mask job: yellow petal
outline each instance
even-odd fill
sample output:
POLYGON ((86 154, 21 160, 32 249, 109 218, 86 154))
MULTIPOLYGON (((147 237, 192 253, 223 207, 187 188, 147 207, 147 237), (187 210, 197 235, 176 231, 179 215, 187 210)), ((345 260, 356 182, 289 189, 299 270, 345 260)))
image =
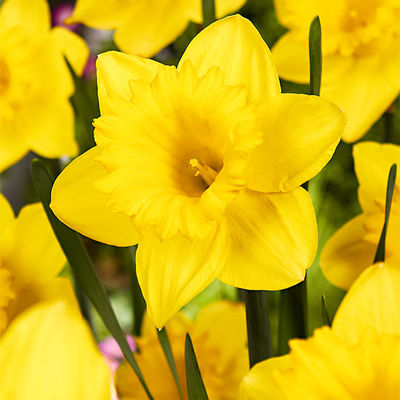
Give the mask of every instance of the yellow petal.
POLYGON ((262 120, 262 130, 264 134, 264 139, 262 144, 255 148, 249 163, 247 174, 249 188, 266 193, 292 190, 317 174, 331 158, 339 141, 345 125, 345 118, 342 112, 333 104, 318 97, 295 94, 285 94, 276 97, 259 109, 259 115, 262 120))
POLYGON ((400 335, 400 291, 398 290, 400 283, 400 269, 387 263, 378 263, 366 269, 355 282, 343 300, 338 310, 334 319, 332 328, 335 333, 347 342, 351 344, 355 343, 364 337, 366 332, 371 331, 376 331, 379 335, 388 334, 400 335))
POLYGON ((303 40, 298 40, 297 35, 291 32, 285 34, 277 41, 272 49, 272 53, 277 69, 279 76, 284 79, 300 83, 309 83, 309 62, 308 43, 303 40))
MULTIPOLYGON (((246 2, 246 0, 215 0, 215 8, 217 20, 240 9, 246 2)), ((186 0, 187 13, 191 21, 193 21, 201 25, 203 21, 202 9, 202 5, 201 0, 186 0)))
POLYGON ((157 62, 134 56, 121 53, 119 52, 111 51, 101 54, 98 58, 96 66, 97 70, 98 96, 99 95, 100 108, 102 115, 106 110, 103 104, 107 96, 114 94, 126 100, 131 100, 132 94, 129 84, 130 80, 143 80, 150 83, 156 75, 159 67, 157 62))
POLYGON ((156 2, 148 2, 146 1, 138 2, 128 11, 130 15, 128 20, 118 26, 114 35, 114 39, 119 48, 125 52, 145 57, 149 57, 153 56, 177 38, 185 29, 189 21, 185 5, 185 0, 176 0, 172 4, 170 0, 159 0, 156 2))
POLYGON ((238 303, 227 301, 216 301, 203 308, 196 317, 196 321, 190 334, 195 344, 196 340, 206 342, 209 348, 217 348, 220 350, 219 355, 219 364, 237 358, 242 350, 246 348, 247 341, 246 318, 244 306, 242 303, 238 303), (227 335, 227 327, 229 327, 229 335, 227 335))
MULTIPOLYGON (((391 144, 381 144, 373 142, 363 142, 357 144, 353 147, 353 151, 355 170, 359 184, 359 200, 365 213, 372 214, 383 214, 385 203, 387 182, 389 171, 392 164, 396 163, 400 168, 400 146, 391 144)), ((395 194, 393 205, 395 210, 397 202, 397 198, 395 194)), ((399 182, 398 175, 396 181, 399 182)))
MULTIPOLYGON (((347 125, 343 134, 343 140, 347 142, 354 142, 363 136, 393 102, 399 93, 399 87, 389 80, 386 74, 384 73, 385 67, 379 57, 373 58, 353 58, 351 64, 348 57, 343 57, 342 63, 347 67, 342 69, 335 59, 335 68, 340 69, 340 74, 338 73, 335 80, 331 80, 325 83, 323 79, 321 90, 321 96, 333 102, 343 109, 348 119, 347 125)), ((329 64, 332 61, 328 58, 324 60, 324 69, 333 69, 329 64)))
POLYGON ((15 226, 15 240, 12 254, 5 261, 8 269, 10 269, 15 279, 15 286, 20 287, 30 282, 39 282, 47 280, 57 276, 64 266, 65 262, 65 257, 60 247, 51 227, 41 203, 36 203, 24 207, 21 211, 17 218, 15 226))
POLYGON ((28 104, 24 109, 20 116, 24 123, 28 133, 27 140, 29 147, 35 152, 47 158, 57 158, 65 155, 72 156, 76 155, 78 148, 75 138, 74 127, 74 114, 72 106, 66 98, 64 101, 55 101, 51 103, 28 104))
POLYGON ((9 309, 9 315, 10 319, 13 319, 24 311, 36 304, 46 301, 50 301, 62 298, 72 306, 79 310, 79 307, 73 288, 69 279, 57 277, 43 282, 30 282, 19 289, 15 301, 9 309))
POLYGON ((22 400, 22 399, 61 400, 81 399, 90 400, 110 400, 110 376, 109 371, 98 350, 91 333, 79 313, 61 300, 49 303, 43 303, 30 309, 13 322, 0 340, 0 364, 6 366, 0 374, 0 398, 22 400))
POLYGON ((30 35, 44 34, 50 30, 50 11, 46 0, 5 0, 0 9, 0 25, 2 29, 7 29, 16 26, 21 27, 24 31, 30 35))
MULTIPOLYGON (((305 26, 309 26, 312 19, 317 13, 317 9, 315 0, 302 0, 301 2, 294 0, 274 0, 275 10, 279 21, 282 25, 288 28, 292 28, 305 29, 305 26)), ((322 0, 320 3, 324 2, 322 0)))
POLYGON ((9 254, 13 247, 15 238, 15 220, 14 213, 10 205, 4 195, 0 193, 0 219, 1 223, 0 236, 0 260, 4 260, 9 254))
POLYGON ((258 32, 250 21, 240 16, 236 15, 216 22, 212 24, 197 35, 189 45, 179 64, 178 69, 181 69, 186 60, 190 60, 199 76, 204 75, 210 68, 217 66, 225 74, 225 85, 242 85, 247 89, 250 101, 255 102, 265 101, 280 93, 280 84, 270 51, 258 32))
POLYGON ((240 387, 240 399, 245 400, 258 400, 263 399, 284 400, 283 394, 274 378, 274 373, 284 372, 292 367, 292 361, 289 355, 279 357, 275 357, 257 364, 256 364, 244 378, 240 387))
POLYGON ((60 47, 61 51, 67 58, 69 62, 77 74, 80 75, 82 74, 89 54, 89 50, 85 42, 81 37, 69 30, 65 28, 61 27, 54 27, 51 32, 55 41, 60 47))
POLYGON ((155 233, 150 230, 143 235, 137 253, 137 273, 141 289, 146 300, 149 317, 157 327, 161 329, 170 317, 204 289, 218 276, 224 266, 229 246, 228 235, 223 224, 215 232, 204 239, 188 239, 179 234, 161 241, 155 233))
POLYGON ((0 139, 0 173, 17 162, 28 152, 28 147, 25 140, 24 140, 19 136, 16 133, 13 125, 9 124, 2 124, 0 121, 0 128, 1 132, 0 139))
POLYGON ((130 246, 136 244, 138 240, 138 235, 129 216, 121 213, 112 212, 107 205, 109 197, 95 188, 94 183, 106 176, 107 172, 101 164, 94 160, 100 149, 95 147, 74 160, 58 177, 53 185, 51 207, 56 216, 65 224, 75 230, 95 240, 105 243, 118 246, 130 246))
POLYGON ((241 192, 236 200, 229 205, 226 212, 229 230, 231 234, 231 246, 225 269, 220 277, 222 281, 233 286, 254 290, 277 290, 286 288, 298 283, 304 279, 305 271, 311 264, 315 255, 317 244, 317 229, 314 211, 309 195, 305 190, 299 188, 289 193, 265 194, 249 191, 241 192))
POLYGON ((83 23, 91 27, 99 29, 114 29, 129 16, 126 5, 127 4, 125 0, 103 0, 99 2, 95 0, 78 0, 76 3, 73 14, 70 18, 67 19, 67 23, 83 23))
POLYGON ((365 240, 366 231, 364 226, 365 222, 365 215, 359 215, 348 222, 335 233, 327 242, 321 254, 320 265, 325 276, 330 282, 339 287, 346 290, 350 288, 353 283, 365 268, 372 264, 375 254, 377 246, 365 240))

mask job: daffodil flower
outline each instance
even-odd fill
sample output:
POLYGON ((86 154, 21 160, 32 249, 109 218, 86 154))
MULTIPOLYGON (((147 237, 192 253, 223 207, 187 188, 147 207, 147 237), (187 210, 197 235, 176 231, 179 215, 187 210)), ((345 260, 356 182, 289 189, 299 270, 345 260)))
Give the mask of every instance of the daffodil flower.
POLYGON ((347 142, 353 142, 361 138, 395 100, 400 90, 400 26, 398 22, 400 17, 400 2, 396 0, 341 0, 337 1, 323 0, 316 1, 306 0, 274 0, 279 22, 290 30, 273 47, 273 53, 279 74, 282 78, 301 83, 309 83, 308 38, 308 28, 314 16, 319 15, 322 29, 322 53, 323 57, 322 70, 321 96, 335 103, 345 111, 349 120, 342 138, 347 142))
POLYGON ((32 307, 12 322, 8 330, 0 339, 0 395, 0 399, 10 399, 21 400, 25 399, 58 400, 82 399, 89 400, 110 400, 110 372, 98 349, 91 333, 78 308, 73 306, 69 301, 60 297, 56 300, 43 302, 32 307))
POLYGON ((101 117, 95 121, 96 146, 72 162, 59 176, 53 188, 51 206, 56 215, 68 226, 96 240, 118 246, 139 245, 137 256, 137 275, 153 322, 160 329, 170 317, 216 278, 240 288, 277 290, 291 286, 303 280, 307 268, 311 265, 317 247, 317 232, 314 212, 309 195, 299 186, 315 175, 331 159, 345 124, 345 117, 337 107, 319 97, 280 93, 279 82, 269 49, 251 23, 240 16, 232 16, 210 25, 191 42, 177 68, 163 65, 154 61, 111 51, 100 56, 97 65, 101 117))
POLYGON ((400 282, 400 269, 396 266, 380 263, 366 269, 353 285, 344 299, 334 319, 332 328, 324 327, 316 330, 313 337, 306 340, 295 339, 290 342, 291 351, 288 355, 270 359, 255 366, 244 379, 241 388, 242 400, 272 399, 277 400, 318 400, 322 399, 339 400, 373 400, 377 399, 394 400, 399 399, 399 383, 398 374, 400 367, 400 293, 398 289, 400 282))
POLYGON ((78 74, 82 73, 88 54, 87 46, 81 38, 67 29, 60 27, 51 28, 49 6, 45 0, 5 0, 0 9, 0 172, 15 163, 31 150, 45 157, 54 158, 64 155, 74 156, 78 150, 74 137, 74 115, 69 99, 74 90, 73 81, 64 58, 64 54, 78 74))
POLYGON ((65 279, 56 278, 65 263, 65 258, 51 228, 41 204, 35 204, 24 206, 16 219, 11 208, 4 196, 0 194, 0 219, 1 223, 0 238, 0 335, 3 333, 10 321, 17 315, 31 305, 57 295, 61 292, 68 293, 69 289, 65 279))
MULTIPOLYGON (((218 301, 207 306, 201 310, 193 322, 182 313, 176 314, 168 323, 166 327, 174 357, 178 375, 185 400, 187 399, 186 386, 184 345, 186 332, 190 333, 196 353, 202 376, 210 399, 221 400, 238 399, 239 386, 248 369, 248 359, 246 345, 247 338, 245 310, 243 304, 224 301, 218 301), (225 332, 229 325, 229 335, 225 332)), ((141 336, 136 339, 139 351, 135 356, 152 393, 155 399, 179 399, 179 393, 156 334, 154 327, 150 320, 145 317, 141 336)), ((146 395, 137 377, 126 362, 118 368, 115 380, 118 394, 121 399, 130 400, 146 399, 146 395)))
MULTIPOLYGON (((69 24, 79 22, 91 27, 99 29, 115 30, 114 41, 123 52, 146 57, 153 56, 175 40, 185 29, 190 21, 201 24, 203 21, 201 0, 137 0, 133 1, 117 0, 109 0, 98 2, 94 0, 78 0, 72 16, 66 20, 69 24)), ((237 10, 243 6, 246 0, 216 0, 215 5, 217 18, 220 18, 237 10)))
MULTIPOLYGON (((329 281, 341 288, 348 289, 361 272, 373 262, 384 222, 386 190, 388 176, 391 165, 395 163, 400 166, 400 146, 389 144, 380 144, 372 142, 363 142, 355 145, 353 149, 355 169, 359 183, 358 196, 363 212, 348 222, 331 237, 322 251, 320 262, 322 270, 329 281)), ((400 213, 399 180, 397 178, 392 204, 386 240, 386 260, 395 264, 400 263, 399 233, 400 229, 400 213)))

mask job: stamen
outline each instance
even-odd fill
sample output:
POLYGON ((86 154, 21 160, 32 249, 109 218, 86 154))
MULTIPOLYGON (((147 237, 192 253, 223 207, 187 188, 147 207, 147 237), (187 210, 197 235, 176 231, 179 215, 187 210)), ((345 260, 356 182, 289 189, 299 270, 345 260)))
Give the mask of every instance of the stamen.
POLYGON ((194 170, 195 168, 195 176, 201 176, 205 183, 209 186, 213 183, 215 179, 218 174, 215 170, 208 166, 203 162, 194 158, 195 159, 190 159, 188 163, 194 170))

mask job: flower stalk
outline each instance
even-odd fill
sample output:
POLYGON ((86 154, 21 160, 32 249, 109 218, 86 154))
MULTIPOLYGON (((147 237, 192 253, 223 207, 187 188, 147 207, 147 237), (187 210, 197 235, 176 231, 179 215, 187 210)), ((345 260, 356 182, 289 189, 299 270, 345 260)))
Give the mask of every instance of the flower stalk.
POLYGON ((205 28, 216 20, 216 15, 215 0, 202 0, 202 4, 203 22, 203 28, 205 28))

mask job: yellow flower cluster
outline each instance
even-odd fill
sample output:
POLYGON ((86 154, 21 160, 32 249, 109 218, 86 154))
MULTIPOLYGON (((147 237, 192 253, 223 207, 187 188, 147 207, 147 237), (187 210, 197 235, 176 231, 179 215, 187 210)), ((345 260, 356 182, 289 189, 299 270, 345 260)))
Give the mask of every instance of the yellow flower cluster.
MULTIPOLYGON (((78 0, 68 23, 82 23, 92 28, 113 30, 115 43, 123 51, 108 51, 98 56, 96 66, 100 116, 94 120, 94 147, 72 160, 55 180, 51 195, 51 212, 68 227, 98 242, 121 247, 138 245, 135 270, 148 309, 134 355, 154 399, 192 399, 186 385, 184 340, 187 332, 191 336, 209 399, 344 400, 400 400, 400 217, 399 178, 395 182, 384 260, 373 263, 385 218, 387 178, 391 165, 400 165, 400 145, 364 141, 353 146, 354 165, 359 184, 358 197, 363 212, 348 222, 329 239, 320 256, 321 270, 331 283, 348 291, 331 324, 316 330, 311 338, 290 340, 290 354, 262 361, 248 371, 245 309, 241 303, 220 300, 204 307, 192 321, 180 310, 215 280, 248 291, 283 290, 303 282, 318 250, 317 222, 310 195, 302 186, 319 173, 332 157, 341 139, 348 142, 358 141, 392 104, 400 92, 400 0, 274 0, 278 20, 288 30, 270 50, 253 24, 241 15, 230 15, 242 7, 246 0, 215 0, 216 22, 203 29, 202 0, 78 0), (321 96, 282 93, 280 78, 303 84, 310 81, 308 38, 310 22, 318 14, 322 28, 322 73, 321 96), (176 67, 149 59, 177 39, 191 21, 200 30, 187 47, 176 67), (154 328, 166 328, 182 390, 181 394, 154 328)), ((25 205, 16 218, 6 198, 0 195, 0 399, 110 400, 110 372, 80 311, 70 280, 59 276, 66 261, 41 204, 25 205)), ((0 173, 32 151, 44 158, 76 157, 74 114, 70 99, 74 92, 73 78, 82 74, 90 52, 82 37, 63 27, 51 27, 50 8, 45 0, 5 0, 0 7, 0 173)), ((126 361, 122 363, 115 374, 115 387, 121 400, 148 399, 142 380, 126 361)))

